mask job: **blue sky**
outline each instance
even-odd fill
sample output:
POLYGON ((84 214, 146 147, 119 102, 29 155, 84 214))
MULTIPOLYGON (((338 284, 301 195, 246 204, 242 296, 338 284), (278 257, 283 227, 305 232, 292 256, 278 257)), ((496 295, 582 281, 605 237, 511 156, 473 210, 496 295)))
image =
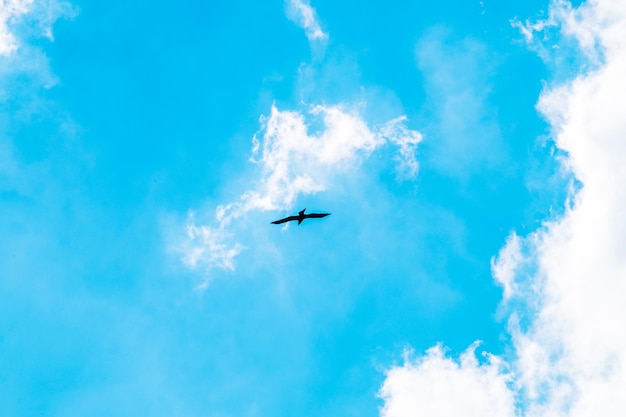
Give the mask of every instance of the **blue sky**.
MULTIPOLYGON (((110 2, 15 0, 0 3, 0 415, 7 416, 352 416, 467 415, 581 415, 601 402, 596 389, 620 393, 626 336, 605 341, 623 306, 612 295, 621 292, 623 233, 611 226, 623 218, 619 182, 621 141, 619 77, 624 48, 613 34, 626 15, 621 3, 507 2, 304 1, 110 2), (269 222, 305 208, 333 215, 282 228, 269 222), (596 362, 580 367, 587 336, 608 347, 596 362), (577 313, 579 305, 605 306, 598 315, 577 313), (599 278, 598 293, 586 285, 599 278)), ((605 415, 619 415, 623 403, 616 400, 605 415)))

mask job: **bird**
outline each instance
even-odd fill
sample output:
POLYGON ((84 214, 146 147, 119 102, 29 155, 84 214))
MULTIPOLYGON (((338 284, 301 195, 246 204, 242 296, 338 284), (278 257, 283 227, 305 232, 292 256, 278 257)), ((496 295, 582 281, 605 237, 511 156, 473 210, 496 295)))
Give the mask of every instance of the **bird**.
POLYGON ((315 213, 305 214, 306 207, 296 216, 289 216, 285 218, 271 222, 273 224, 280 224, 291 221, 298 221, 298 225, 300 225, 304 219, 311 218, 319 218, 326 217, 332 213, 315 213))

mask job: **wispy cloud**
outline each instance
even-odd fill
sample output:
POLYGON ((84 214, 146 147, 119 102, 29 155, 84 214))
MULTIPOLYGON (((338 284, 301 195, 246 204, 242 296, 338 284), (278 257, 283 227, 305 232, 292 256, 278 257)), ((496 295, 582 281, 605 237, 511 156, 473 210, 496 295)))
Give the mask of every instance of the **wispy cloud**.
POLYGON ((55 85, 57 81, 56 77, 51 73, 47 57, 41 48, 32 42, 42 37, 53 40, 52 31, 52 25, 58 18, 70 18, 76 16, 76 11, 68 2, 50 0, 46 1, 26 0, 0 0, 0 102, 11 100, 18 107, 31 108, 36 107, 39 100, 37 90, 42 87, 49 88, 55 85), (20 94, 11 94, 11 91, 19 84, 20 94))
POLYGON ((286 0, 286 12, 289 19, 304 29, 306 35, 310 42, 318 42, 328 40, 328 35, 322 30, 317 17, 315 9, 311 6, 308 0, 286 0))
POLYGON ((11 0, 0 0, 0 107, 3 113, 0 118, 0 190, 10 190, 19 194, 31 192, 32 183, 41 181, 41 167, 27 166, 20 161, 19 150, 13 143, 9 133, 17 125, 27 119, 34 113, 48 111, 46 104, 42 103, 40 88, 51 88, 56 82, 56 77, 51 73, 48 60, 44 53, 33 41, 43 36, 52 39, 52 25, 58 18, 74 16, 75 12, 69 4, 61 1, 11 0), (28 181, 32 177, 35 181, 28 181))
POLYGON ((400 179, 413 178, 417 173, 418 165, 415 155, 416 148, 422 137, 420 133, 406 127, 406 119, 403 115, 380 125, 371 126, 359 115, 357 108, 344 105, 317 105, 304 112, 279 110, 276 106, 272 106, 269 116, 260 117, 261 129, 253 138, 252 162, 258 165, 261 179, 251 181, 252 187, 241 194, 238 200, 221 205, 216 208, 214 222, 203 226, 197 225, 194 215, 189 215, 188 238, 184 247, 184 260, 191 267, 202 265, 206 268, 232 269, 235 265, 233 259, 241 249, 229 230, 231 220, 241 218, 251 211, 283 210, 292 208, 298 197, 325 191, 343 176, 350 176, 371 153, 388 144, 398 148, 395 158, 395 165, 400 179))
POLYGON ((576 8, 567 0, 552 0, 546 18, 533 21, 527 19, 523 21, 517 18, 511 19, 511 25, 519 30, 528 46, 533 50, 547 63, 556 66, 574 58, 582 65, 593 68, 600 64, 603 58, 603 54, 609 50, 603 40, 596 35, 605 28, 613 25, 620 15, 620 2, 615 2, 611 7, 613 13, 604 13, 598 8, 585 6, 576 8), (583 56, 576 58, 571 56, 570 51, 575 50, 566 44, 571 41, 576 43, 575 53, 583 56))
POLYGON ((7 55, 15 51, 19 45, 15 35, 12 31, 10 27, 20 16, 28 13, 33 2, 33 0, 2 0, 0 3, 0 55, 7 55))
POLYGON ((59 17, 71 17, 75 15, 76 11, 69 2, 50 0, 45 1, 39 0, 0 0, 0 56, 7 56, 17 51, 22 41, 17 34, 15 30, 19 27, 22 32, 34 37, 43 36, 53 40, 52 25, 59 17))
MULTIPOLYGON (((557 145, 568 153, 567 166, 584 187, 572 194, 573 203, 558 221, 549 222, 527 237, 520 237, 513 233, 493 264, 495 278, 504 288, 503 308, 509 316, 509 328, 514 346, 514 356, 510 362, 510 370, 495 370, 490 360, 486 365, 468 366, 445 357, 436 348, 416 363, 411 362, 390 372, 381 392, 386 402, 383 416, 403 417, 433 410, 429 415, 473 415, 465 410, 450 409, 451 399, 463 401, 469 389, 461 382, 473 379, 485 389, 473 395, 477 399, 490 397, 482 415, 570 416, 622 416, 626 411, 626 327, 622 324, 626 313, 623 297, 626 292, 626 187, 626 173, 623 162, 626 157, 626 129, 622 109, 626 108, 626 84, 622 81, 626 67, 626 1, 599 0, 583 4, 577 10, 562 1, 554 2, 551 9, 555 24, 565 33, 576 37, 586 54, 586 46, 601 45, 603 62, 597 70, 581 75, 565 85, 542 93, 538 107, 551 124, 557 145), (444 375, 450 391, 440 396, 436 388, 444 375), (409 392, 425 401, 424 405, 408 402, 409 392), (516 412, 510 410, 511 398, 515 398, 516 412), (507 378, 512 378, 503 390, 507 378)), ((530 34, 542 26, 532 26, 530 34)))
POLYGON ((492 56, 486 45, 480 41, 469 37, 457 39, 445 28, 439 27, 431 30, 419 41, 416 50, 418 66, 424 78, 427 97, 427 107, 432 124, 426 131, 429 139, 424 145, 424 155, 435 168, 446 175, 464 178, 475 171, 502 165, 507 157, 496 116, 497 112, 489 103, 491 88, 489 78, 494 73, 496 57, 492 56))

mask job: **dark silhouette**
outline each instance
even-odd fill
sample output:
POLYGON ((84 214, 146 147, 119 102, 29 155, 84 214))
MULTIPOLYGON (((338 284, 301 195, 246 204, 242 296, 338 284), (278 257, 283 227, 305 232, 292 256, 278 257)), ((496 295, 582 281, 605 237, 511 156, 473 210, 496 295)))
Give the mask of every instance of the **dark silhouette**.
POLYGON ((315 213, 305 214, 306 207, 296 216, 290 216, 270 223, 275 224, 280 224, 291 221, 298 221, 298 225, 300 225, 304 219, 311 218, 319 218, 326 217, 332 213, 315 213))

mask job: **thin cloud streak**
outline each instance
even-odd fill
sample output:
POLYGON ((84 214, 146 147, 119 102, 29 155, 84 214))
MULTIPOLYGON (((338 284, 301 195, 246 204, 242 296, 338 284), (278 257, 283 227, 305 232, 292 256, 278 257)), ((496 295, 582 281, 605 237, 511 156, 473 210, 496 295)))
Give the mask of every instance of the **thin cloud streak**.
POLYGON ((328 40, 328 35, 321 28, 314 8, 310 4, 308 0, 288 0, 286 3, 286 13, 288 18, 299 26, 304 29, 306 35, 310 42, 320 42, 328 40))

